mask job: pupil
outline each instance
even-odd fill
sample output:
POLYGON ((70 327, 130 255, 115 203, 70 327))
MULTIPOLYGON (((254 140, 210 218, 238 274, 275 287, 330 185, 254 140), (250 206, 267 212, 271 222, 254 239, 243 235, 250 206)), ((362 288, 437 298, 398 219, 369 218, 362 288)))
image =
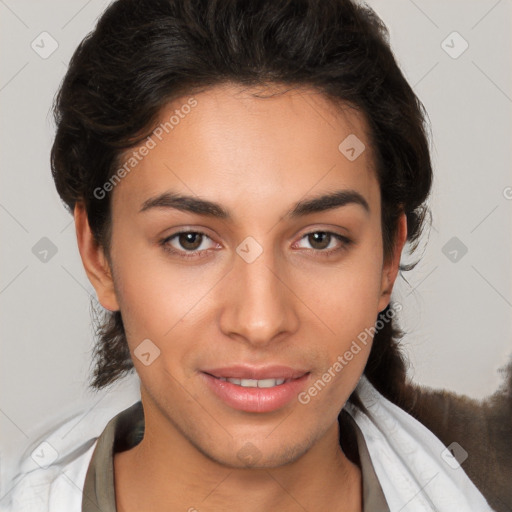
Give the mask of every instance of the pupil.
MULTIPOLYGON (((200 242, 198 245, 197 241, 194 243, 193 239, 198 238, 200 238, 201 235, 198 233, 185 233, 180 236, 184 237, 184 242, 182 244, 183 247, 192 250, 198 249, 196 248, 200 246, 200 242)), ((180 244, 183 240, 183 239, 180 240, 180 244)))
MULTIPOLYGON (((316 232, 318 233, 314 233, 311 235, 309 236, 313 237, 314 243, 312 243, 313 247, 315 242, 318 243, 318 238, 325 238, 327 241, 329 237, 329 235, 325 232, 316 232)), ((327 247, 329 243, 325 244, 325 240, 324 239, 324 243, 320 242, 321 247, 316 247, 322 249, 323 249, 327 247)))

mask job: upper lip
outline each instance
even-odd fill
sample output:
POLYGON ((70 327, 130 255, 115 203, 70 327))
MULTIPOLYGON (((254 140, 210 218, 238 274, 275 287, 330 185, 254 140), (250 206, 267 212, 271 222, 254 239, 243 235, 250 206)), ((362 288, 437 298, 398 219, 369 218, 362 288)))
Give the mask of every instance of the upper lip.
POLYGON ((209 374, 215 377, 247 379, 263 380, 264 379, 292 379, 301 377, 309 372, 303 369, 296 369, 288 366, 278 365, 273 365, 256 367, 247 365, 234 365, 234 366, 205 369, 201 372, 209 374))

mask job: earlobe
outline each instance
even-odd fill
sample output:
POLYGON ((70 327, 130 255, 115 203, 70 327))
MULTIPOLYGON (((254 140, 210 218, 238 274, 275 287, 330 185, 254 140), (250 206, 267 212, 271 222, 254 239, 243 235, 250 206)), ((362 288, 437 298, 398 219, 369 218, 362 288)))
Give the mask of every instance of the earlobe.
POLYGON ((386 308, 390 301, 392 291, 399 269, 401 254, 407 238, 407 218, 405 213, 402 214, 399 219, 393 254, 389 261, 384 265, 382 273, 381 296, 379 303, 379 312, 386 308))
POLYGON ((117 301, 111 269, 102 247, 98 244, 94 238, 90 228, 85 207, 83 203, 77 202, 74 209, 75 226, 78 246, 83 265, 89 280, 95 289, 100 304, 106 309, 112 311, 116 311, 120 309, 117 301))

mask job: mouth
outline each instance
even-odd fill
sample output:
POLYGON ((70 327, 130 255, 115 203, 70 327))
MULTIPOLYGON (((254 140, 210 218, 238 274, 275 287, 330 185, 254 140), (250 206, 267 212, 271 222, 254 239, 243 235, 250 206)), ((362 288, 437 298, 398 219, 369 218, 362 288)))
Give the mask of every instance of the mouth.
POLYGON ((256 387, 261 388, 270 388, 281 385, 294 379, 277 378, 273 379, 241 379, 235 378, 215 377, 222 381, 229 382, 235 385, 248 388, 252 388, 256 387))
POLYGON ((285 381, 297 378, 309 373, 307 369, 295 368, 283 365, 272 365, 256 367, 248 365, 232 365, 234 366, 206 369, 201 370, 216 378, 225 379, 254 380, 281 380, 285 381))
POLYGON ((289 367, 277 366, 262 368, 255 368, 239 366, 235 367, 217 369, 199 372, 207 387, 216 397, 231 408, 247 412, 271 412, 283 407, 292 401, 306 385, 310 375, 309 371, 294 369, 289 367))

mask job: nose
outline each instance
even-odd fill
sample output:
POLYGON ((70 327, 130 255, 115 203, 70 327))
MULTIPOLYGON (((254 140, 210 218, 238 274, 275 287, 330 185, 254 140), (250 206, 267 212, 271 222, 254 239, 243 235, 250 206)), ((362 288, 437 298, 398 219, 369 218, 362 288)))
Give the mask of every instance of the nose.
POLYGON ((257 259, 249 263, 237 255, 235 256, 232 271, 228 274, 220 320, 220 327, 224 334, 247 344, 261 347, 285 338, 297 330, 299 322, 297 309, 299 302, 290 285, 287 272, 283 268, 284 264, 276 265, 276 261, 271 251, 264 251, 257 259))

